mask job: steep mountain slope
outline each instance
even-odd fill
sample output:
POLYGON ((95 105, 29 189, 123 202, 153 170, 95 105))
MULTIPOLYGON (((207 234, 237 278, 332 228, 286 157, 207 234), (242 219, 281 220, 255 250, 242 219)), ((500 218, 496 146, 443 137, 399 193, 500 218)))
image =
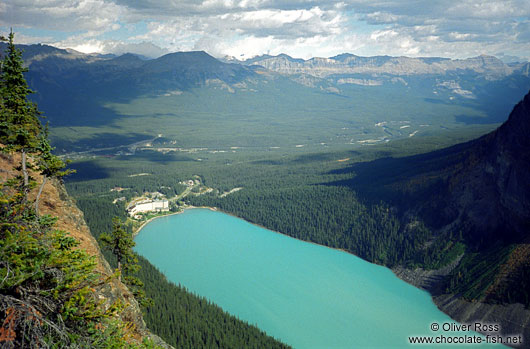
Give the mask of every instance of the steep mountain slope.
POLYGON ((530 167, 530 95, 526 95, 524 99, 514 108, 507 121, 495 131, 476 140, 431 153, 396 159, 390 158, 377 160, 373 162, 354 165, 352 169, 357 175, 351 182, 358 190, 371 197, 385 196, 405 207, 420 212, 429 218, 429 223, 439 229, 467 223, 472 225, 467 229, 474 234, 482 234, 483 238, 492 236, 510 242, 524 242, 527 238, 530 219, 530 187, 529 183, 530 167))
MULTIPOLYGON (((110 277, 114 272, 103 256, 96 241, 85 222, 83 214, 72 199, 67 193, 62 183, 54 179, 46 184, 42 193, 41 207, 41 214, 59 217, 55 227, 66 232, 80 243, 78 248, 84 250, 90 255, 95 257, 97 272, 103 276, 110 277)), ((120 301, 128 306, 120 313, 120 318, 130 325, 129 334, 139 344, 143 338, 150 338, 159 346, 167 348, 171 347, 158 337, 150 332, 143 319, 141 309, 133 295, 125 285, 116 278, 112 278, 109 282, 101 283, 98 288, 93 291, 106 307, 116 301, 120 301)), ((3 183, 20 174, 16 169, 21 158, 18 154, 12 155, 0 154, 0 182, 3 183)), ((41 175, 33 174, 37 181, 42 181, 41 175)), ((35 190, 30 194, 35 195, 35 190)))
POLYGON ((355 172, 355 178, 339 184, 353 186, 367 201, 384 199, 392 203, 403 221, 417 216, 424 220, 434 233, 429 246, 441 245, 440 254, 449 253, 451 244, 462 243, 466 246, 463 256, 452 256, 453 263, 440 272, 397 268, 396 273, 411 283, 427 288, 434 296, 440 308, 461 322, 477 321, 501 323, 504 333, 524 333, 530 335, 529 319, 530 313, 527 309, 530 304, 530 180, 530 92, 513 110, 506 122, 495 131, 476 140, 431 153, 404 158, 387 158, 368 163, 354 165, 349 171, 355 172))

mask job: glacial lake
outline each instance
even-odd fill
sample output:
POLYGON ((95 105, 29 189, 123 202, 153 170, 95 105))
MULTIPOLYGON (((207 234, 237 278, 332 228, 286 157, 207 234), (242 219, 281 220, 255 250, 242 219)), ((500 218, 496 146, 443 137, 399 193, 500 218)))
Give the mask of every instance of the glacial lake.
MULTIPOLYGON (((432 336, 438 334, 451 335, 441 330, 435 333, 430 330, 431 323, 455 323, 449 317, 437 309, 428 294, 400 280, 389 269, 369 263, 348 253, 305 242, 262 228, 230 215, 206 209, 192 209, 180 214, 159 218, 146 225, 135 238, 137 251, 163 272, 169 280, 209 299, 230 313, 258 327, 295 348, 345 348, 381 346, 386 347, 414 347, 408 343, 408 336, 419 335, 432 336)), ((471 331, 459 335, 474 335, 471 331)))

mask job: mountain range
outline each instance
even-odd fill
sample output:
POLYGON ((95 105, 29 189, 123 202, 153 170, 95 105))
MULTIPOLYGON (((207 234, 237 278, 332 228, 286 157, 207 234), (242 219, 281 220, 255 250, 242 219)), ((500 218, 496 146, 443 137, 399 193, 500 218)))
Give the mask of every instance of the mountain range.
POLYGON ((31 98, 37 102, 50 124, 52 141, 60 152, 83 151, 90 149, 123 146, 154 137, 161 132, 152 119, 166 120, 164 137, 182 147, 201 146, 211 147, 250 146, 294 146, 300 144, 327 145, 384 143, 394 139, 433 135, 475 124, 487 125, 503 122, 513 106, 530 88, 529 63, 506 64, 495 58, 484 56, 462 60, 440 58, 366 57, 345 54, 329 58, 295 59, 285 55, 256 57, 247 61, 219 60, 203 52, 176 52, 154 59, 146 59, 130 54, 119 56, 88 55, 44 45, 21 45, 24 60, 31 70, 26 74, 29 84, 36 92, 31 98), (235 141, 231 134, 236 127, 244 136, 235 141), (184 120, 201 123, 202 134, 196 134, 197 128, 184 120), (75 127, 76 135, 72 136, 71 127, 75 127))
POLYGON ((218 60, 204 52, 179 52, 148 60, 129 54, 116 57, 88 55, 43 45, 22 46, 30 71, 27 76, 30 86, 39 92, 34 96, 50 122, 55 144, 64 150, 77 150, 99 146, 117 146, 152 138, 163 131, 163 145, 226 147, 235 146, 292 147, 337 143, 360 146, 410 138, 423 133, 435 135, 442 130, 473 124, 503 124, 496 130, 478 139, 433 152, 401 158, 386 158, 355 164, 338 172, 351 175, 351 179, 339 181, 333 185, 352 187, 367 202, 387 201, 405 224, 414 224, 409 217, 420 217, 436 233, 432 242, 449 241, 447 253, 452 253, 451 246, 463 244, 467 252, 441 273, 417 269, 400 269, 395 272, 408 281, 428 289, 439 306, 459 321, 481 320, 502 323, 505 331, 524 332, 528 336, 528 311, 530 283, 530 252, 528 234, 530 227, 530 95, 521 99, 530 89, 529 63, 506 64, 493 57, 481 56, 464 60, 453 60, 444 58, 362 57, 346 54, 329 58, 295 59, 285 55, 256 57, 246 61, 218 60), (517 304, 516 308, 497 305, 502 303, 517 304))
POLYGON ((495 57, 483 55, 466 59, 452 59, 435 57, 425 58, 396 57, 386 56, 362 57, 347 53, 328 58, 296 59, 284 54, 273 56, 266 55, 257 57, 244 61, 239 61, 227 58, 227 62, 238 63, 246 65, 260 65, 270 70, 285 74, 306 74, 318 77, 327 77, 344 74, 371 74, 374 78, 382 75, 395 76, 438 75, 450 75, 456 73, 471 73, 480 74, 492 80, 515 74, 522 74, 528 76, 529 63, 516 63, 506 64, 495 57))
POLYGON ((281 77, 285 77, 298 84, 330 93, 341 94, 351 86, 369 86, 375 90, 384 86, 396 86, 416 93, 421 92, 428 98, 445 102, 458 100, 463 104, 479 105, 491 118, 486 122, 498 122, 503 120, 492 120, 500 114, 507 115, 510 109, 530 86, 530 62, 506 64, 493 56, 482 56, 466 59, 392 57, 388 56, 362 57, 351 54, 343 54, 328 58, 296 59, 284 54, 276 56, 265 55, 242 61, 231 59, 218 60, 204 52, 183 52, 171 53, 155 59, 147 60, 131 54, 126 54, 119 57, 82 54, 71 50, 64 50, 44 45, 20 45, 24 52, 24 59, 31 69, 28 77, 42 96, 39 100, 44 100, 49 97, 46 93, 47 89, 63 87, 66 94, 71 84, 82 86, 83 90, 121 96, 177 89, 185 90, 206 85, 208 81, 218 81, 228 90, 234 91, 251 88, 259 90, 260 84, 275 82, 281 77))

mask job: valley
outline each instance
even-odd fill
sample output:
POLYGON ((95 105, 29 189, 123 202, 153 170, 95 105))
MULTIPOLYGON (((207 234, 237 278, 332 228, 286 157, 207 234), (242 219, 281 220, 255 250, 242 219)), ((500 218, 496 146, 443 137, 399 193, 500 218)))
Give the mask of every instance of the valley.
MULTIPOLYGON (((180 52, 145 61, 134 55, 104 57, 83 55, 44 46, 30 46, 24 56, 29 65, 28 81, 38 93, 33 96, 49 122, 51 140, 62 158, 74 160, 69 166, 77 171, 66 179, 66 187, 83 212, 94 237, 112 229, 112 217, 119 217, 131 233, 150 218, 188 206, 214 207, 250 222, 298 239, 343 250, 367 261, 410 274, 418 270, 437 275, 434 296, 470 303, 528 306, 528 288, 518 289, 516 285, 528 285, 527 259, 515 257, 525 248, 526 209, 514 210, 515 202, 526 203, 526 197, 513 194, 525 186, 525 168, 519 159, 526 159, 524 104, 521 120, 506 122, 512 108, 530 90, 530 81, 524 63, 508 65, 492 58, 482 57, 467 60, 371 58, 370 69, 353 62, 366 60, 350 56, 332 57, 317 63, 280 56, 245 62, 222 62, 203 52, 180 52), (485 214, 496 225, 483 224, 480 218, 485 214), (425 69, 413 74, 418 63, 425 69), (488 188, 487 194, 481 195, 479 188, 488 188)), ((186 318, 200 319, 201 314, 174 304, 180 302, 210 303, 187 293, 185 287, 172 284, 144 258, 139 258, 142 269, 138 274, 155 303, 144 315, 149 328, 171 344, 200 341, 202 331, 186 338, 186 318)), ((523 308, 515 321, 524 324, 530 313, 523 308)), ((200 324, 202 330, 210 341, 217 336, 200 324)), ((446 308, 458 320, 463 311, 446 308)), ((116 257, 106 252, 110 265, 116 265, 116 257)), ((528 326, 516 329, 527 334, 528 326)), ((222 323, 223 315, 212 315, 222 323)))
POLYGON ((530 88, 527 63, 506 64, 493 57, 478 57, 464 60, 382 57, 360 57, 349 55, 303 61, 285 55, 257 57, 252 60, 223 62, 201 51, 172 53, 156 59, 145 60, 130 54, 117 57, 102 57, 79 54, 43 45, 23 46, 24 58, 30 68, 28 80, 37 93, 33 96, 50 125, 51 137, 58 153, 82 152, 91 149, 109 149, 152 139, 161 133, 165 136, 155 142, 159 147, 178 148, 205 148, 256 147, 260 148, 309 146, 318 151, 318 147, 369 145, 410 137, 433 136, 481 128, 491 130, 505 119, 512 107, 530 88))
POLYGON ((530 348, 530 1, 524 0, 365 1, 155 0, 0 0, 0 348, 122 348, 126 349, 325 348, 499 347, 530 348))

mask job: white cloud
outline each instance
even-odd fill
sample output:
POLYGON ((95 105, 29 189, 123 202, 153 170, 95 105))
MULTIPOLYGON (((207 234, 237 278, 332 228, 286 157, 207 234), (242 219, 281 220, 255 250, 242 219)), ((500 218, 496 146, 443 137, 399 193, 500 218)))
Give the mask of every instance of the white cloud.
POLYGON ((5 0, 0 3, 0 27, 34 28, 34 33, 24 32, 25 41, 46 39, 62 46, 75 47, 79 49, 122 52, 127 49, 142 51, 157 51, 154 47, 148 48, 145 43, 150 43, 168 51, 202 49, 217 55, 229 54, 237 56, 244 53, 248 56, 255 54, 284 52, 293 56, 307 57, 307 55, 326 56, 347 52, 365 55, 379 55, 446 56, 456 58, 463 58, 483 53, 490 54, 501 52, 507 56, 516 56, 530 59, 530 0, 448 0, 428 1, 408 0, 345 0, 339 2, 327 0, 146 0, 5 0), (60 39, 54 39, 50 30, 63 34, 60 39), (42 34, 38 33, 39 28, 49 30, 42 34), (138 23, 143 23, 142 31, 138 30, 138 23))
POLYGON ((5 0, 4 6, 0 7, 0 25, 5 26, 36 27, 43 29, 66 31, 105 30, 112 27, 116 22, 123 11, 122 7, 106 0, 36 0, 32 1, 22 0, 5 0))
POLYGON ((83 53, 96 53, 105 54, 109 53, 117 55, 121 55, 127 53, 132 53, 144 56, 150 58, 156 58, 171 52, 166 49, 162 49, 162 48, 149 42, 131 43, 124 43, 119 41, 91 39, 80 40, 77 38, 70 38, 64 41, 54 42, 51 45, 61 48, 70 48, 83 53))
MULTIPOLYGON (((101 53, 103 52, 103 48, 104 46, 102 42, 95 40, 89 40, 89 41, 76 45, 70 45, 67 47, 63 47, 66 48, 70 48, 83 53, 101 53)), ((61 47, 60 43, 57 47, 61 47)))
POLYGON ((121 55, 127 53, 132 53, 140 55, 151 58, 156 58, 168 53, 170 52, 166 49, 163 49, 149 42, 145 42, 125 44, 125 43, 113 41, 105 41, 103 45, 101 52, 104 53, 112 53, 117 55, 121 55))

